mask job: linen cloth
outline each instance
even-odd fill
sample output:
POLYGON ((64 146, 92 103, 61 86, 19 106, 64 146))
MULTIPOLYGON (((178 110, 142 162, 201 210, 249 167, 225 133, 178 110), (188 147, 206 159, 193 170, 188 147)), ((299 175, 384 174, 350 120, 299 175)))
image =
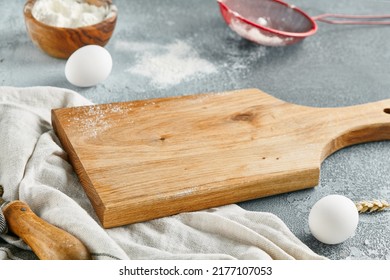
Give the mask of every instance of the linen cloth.
MULTIPOLYGON (((4 199, 10 201, 18 199, 26 202, 36 214, 46 221, 67 231, 81 240, 90 251, 93 259, 250 259, 326 259, 311 250, 296 237, 278 217, 271 213, 247 211, 234 204, 195 212, 183 213, 177 215, 110 229, 103 229, 62 147, 51 126, 51 109, 93 104, 77 93, 67 89, 48 87, 34 87, 26 88, 0 87, 0 183, 5 188, 4 199)), ((7 233, 0 236, 9 244, 29 251, 28 246, 18 238, 7 233)), ((0 259, 13 259, 12 254, 7 253, 8 247, 0 247, 0 259)))

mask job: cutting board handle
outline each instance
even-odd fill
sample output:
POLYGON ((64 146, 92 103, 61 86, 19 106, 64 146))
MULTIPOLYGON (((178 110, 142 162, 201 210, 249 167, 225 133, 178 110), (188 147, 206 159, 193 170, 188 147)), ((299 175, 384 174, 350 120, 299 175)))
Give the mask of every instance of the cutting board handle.
POLYGON ((6 219, 9 230, 18 236, 29 245, 38 258, 44 260, 73 260, 92 259, 86 247, 75 237, 69 233, 61 229, 50 224, 37 216, 29 207, 26 203, 17 200, 9 203, 3 208, 3 212, 6 219))
POLYGON ((322 154, 322 160, 337 150, 338 150, 347 146, 368 142, 386 140, 390 140, 390 99, 364 104, 338 108, 315 108, 316 114, 324 114, 328 115, 323 119, 327 121, 328 129, 318 129, 323 132, 322 139, 324 140, 322 154))

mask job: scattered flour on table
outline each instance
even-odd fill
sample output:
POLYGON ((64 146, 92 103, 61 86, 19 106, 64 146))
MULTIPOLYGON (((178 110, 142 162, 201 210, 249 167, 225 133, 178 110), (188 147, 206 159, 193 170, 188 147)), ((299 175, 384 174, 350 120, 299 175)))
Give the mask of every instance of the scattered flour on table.
POLYGON ((134 52, 144 52, 146 51, 151 52, 155 51, 160 48, 162 46, 152 42, 130 42, 121 40, 117 40, 115 43, 115 50, 123 52, 129 51, 134 52))
POLYGON ((178 40, 171 44, 165 46, 157 45, 153 46, 147 45, 134 66, 126 70, 126 71, 146 77, 150 79, 153 85, 159 88, 164 88, 176 85, 186 80, 201 78, 203 75, 215 73, 217 72, 217 68, 210 62, 200 57, 198 53, 191 46, 184 42, 178 40))

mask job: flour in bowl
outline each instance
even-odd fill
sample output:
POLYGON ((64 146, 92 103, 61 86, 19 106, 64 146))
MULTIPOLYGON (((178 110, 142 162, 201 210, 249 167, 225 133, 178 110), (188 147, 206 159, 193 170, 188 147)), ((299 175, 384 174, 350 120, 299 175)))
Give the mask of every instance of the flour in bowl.
POLYGON ((84 1, 68 0, 37 0, 32 9, 32 16, 39 21, 51 26, 60 27, 73 28, 87 26, 96 24, 111 16, 111 12, 117 8, 113 5, 97 6, 88 4, 84 1))

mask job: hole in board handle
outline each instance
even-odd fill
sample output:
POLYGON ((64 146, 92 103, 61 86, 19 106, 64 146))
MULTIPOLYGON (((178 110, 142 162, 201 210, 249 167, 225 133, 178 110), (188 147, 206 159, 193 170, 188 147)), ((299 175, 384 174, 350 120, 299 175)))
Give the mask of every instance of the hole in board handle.
POLYGON ((383 113, 390 114, 390 108, 385 108, 383 111, 385 112, 383 113))

